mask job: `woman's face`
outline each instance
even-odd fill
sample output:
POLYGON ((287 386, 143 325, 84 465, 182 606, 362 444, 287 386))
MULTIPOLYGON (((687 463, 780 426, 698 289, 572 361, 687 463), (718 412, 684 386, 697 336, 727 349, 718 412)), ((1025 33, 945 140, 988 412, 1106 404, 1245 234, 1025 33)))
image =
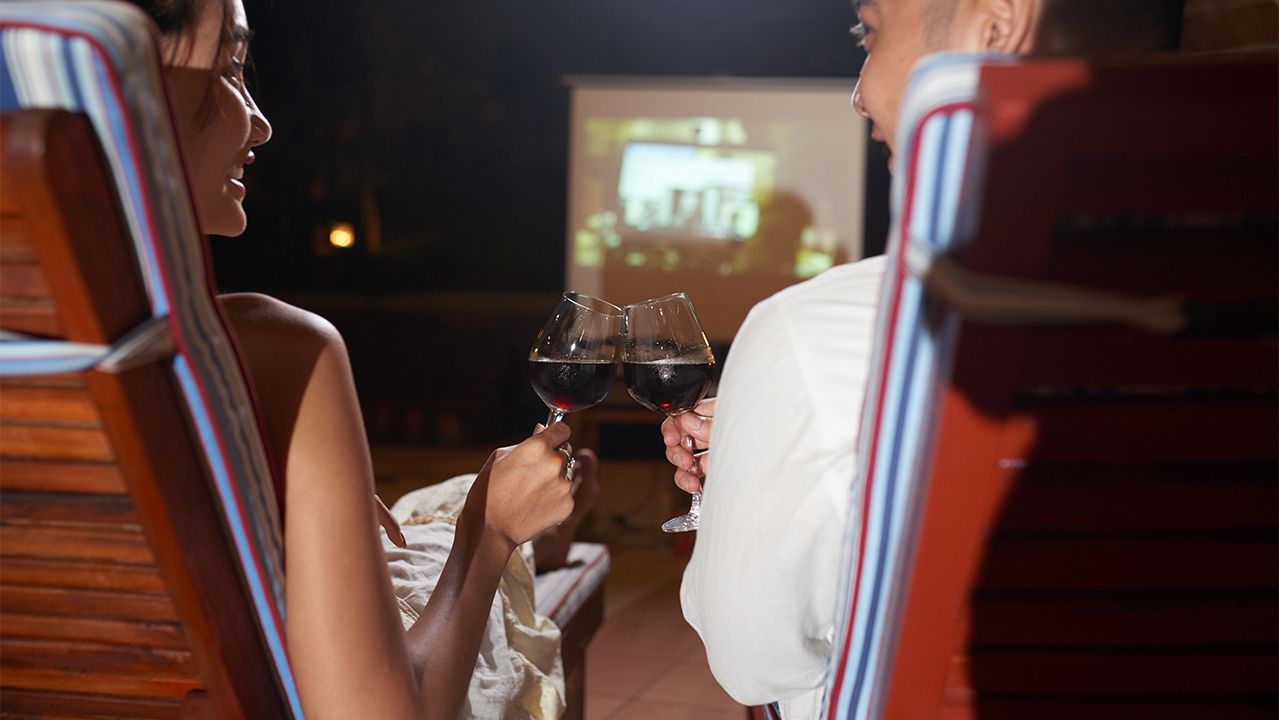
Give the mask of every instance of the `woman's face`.
POLYGON ((246 190, 242 183, 245 167, 254 161, 253 148, 267 141, 271 135, 271 126, 256 105, 244 82, 244 68, 250 33, 242 0, 211 0, 205 0, 196 28, 180 38, 164 38, 161 48, 165 58, 175 58, 169 74, 177 112, 178 130, 182 138, 189 179, 201 230, 207 234, 235 236, 244 232, 247 221, 242 205, 246 190), (229 9, 232 19, 232 35, 219 46, 222 31, 224 6, 229 9))

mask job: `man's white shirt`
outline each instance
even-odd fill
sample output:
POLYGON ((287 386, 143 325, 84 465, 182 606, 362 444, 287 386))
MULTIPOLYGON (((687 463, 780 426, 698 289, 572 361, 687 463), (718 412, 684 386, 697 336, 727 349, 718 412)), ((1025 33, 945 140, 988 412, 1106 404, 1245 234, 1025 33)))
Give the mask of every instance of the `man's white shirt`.
POLYGON ((872 350, 877 305, 885 267, 884 256, 836 267, 778 293, 754 307, 735 338, 720 379, 698 538, 680 590, 684 615, 703 639, 712 673, 733 699, 749 706, 779 701, 786 720, 818 717, 833 628, 842 539, 855 471, 854 456, 872 350))

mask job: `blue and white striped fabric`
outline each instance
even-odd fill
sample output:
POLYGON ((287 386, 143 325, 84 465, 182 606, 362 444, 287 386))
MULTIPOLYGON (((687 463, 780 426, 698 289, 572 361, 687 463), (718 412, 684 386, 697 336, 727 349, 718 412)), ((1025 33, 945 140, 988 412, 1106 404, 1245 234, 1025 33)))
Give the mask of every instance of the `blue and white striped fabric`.
MULTIPOLYGON (((177 353, 172 366, 203 451, 243 573, 282 692, 297 718, 302 715, 285 646, 284 626, 283 539, 275 485, 243 371, 215 301, 205 244, 197 225, 169 109, 152 23, 138 8, 128 4, 95 0, 68 0, 57 2, 6 2, 0 5, 0 111, 52 107, 86 114, 94 126, 112 172, 155 318, 167 318, 177 353)), ((58 372, 65 357, 44 368, 28 365, 25 373, 58 372)))
POLYGON ((24 377, 82 372, 94 367, 111 352, 111 346, 34 338, 16 333, 0 332, 0 377, 24 377))
POLYGON ((564 568, 536 575, 534 594, 537 612, 549 618, 562 630, 593 592, 602 584, 610 569, 611 559, 607 546, 595 543, 575 543, 571 545, 564 568))
POLYGON ((906 260, 909 243, 921 243, 940 253, 952 248, 972 231, 977 198, 966 196, 965 189, 976 186, 981 167, 966 166, 971 143, 981 142, 981 131, 975 132, 973 107, 981 65, 1009 59, 947 54, 928 57, 916 69, 904 97, 894 174, 892 227, 876 332, 875 350, 859 435, 858 476, 851 502, 861 488, 865 498, 861 514, 851 513, 845 531, 836 631, 828 673, 823 717, 829 720, 870 720, 882 717, 905 599, 905 592, 929 459, 927 449, 941 383, 947 376, 959 322, 953 312, 931 322, 922 283, 909 272, 906 260))

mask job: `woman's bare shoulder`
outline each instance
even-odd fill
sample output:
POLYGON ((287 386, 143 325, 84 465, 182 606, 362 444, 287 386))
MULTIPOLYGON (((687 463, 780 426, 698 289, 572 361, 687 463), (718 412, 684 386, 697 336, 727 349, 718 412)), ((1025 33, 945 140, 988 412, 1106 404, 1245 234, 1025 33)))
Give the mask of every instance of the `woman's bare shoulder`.
POLYGON ((308 345, 319 345, 342 344, 341 335, 331 323, 320 315, 267 295, 258 293, 232 293, 218 296, 218 300, 227 316, 241 344, 264 344, 270 346, 294 345, 299 342, 308 345))

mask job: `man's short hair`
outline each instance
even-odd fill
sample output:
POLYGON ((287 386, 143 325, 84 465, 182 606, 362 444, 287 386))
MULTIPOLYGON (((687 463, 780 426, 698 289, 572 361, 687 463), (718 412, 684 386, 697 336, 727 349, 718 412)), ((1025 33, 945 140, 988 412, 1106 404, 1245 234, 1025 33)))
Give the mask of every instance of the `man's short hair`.
MULTIPOLYGON (((1180 43, 1184 10, 1184 0, 1042 0, 1044 10, 1036 43, 1040 53, 1076 55, 1099 59, 1119 58, 1163 51, 1176 51, 1180 43)), ((940 47, 954 18, 958 0, 919 0, 922 4, 925 38, 930 46, 940 47)), ((854 0, 855 11, 859 1, 854 0)))
POLYGON ((1184 11, 1184 0, 1044 0, 1044 13, 1040 23, 1037 44, 1042 53, 1076 55, 1099 59, 1122 58, 1157 52, 1176 52, 1180 44, 1184 11))

